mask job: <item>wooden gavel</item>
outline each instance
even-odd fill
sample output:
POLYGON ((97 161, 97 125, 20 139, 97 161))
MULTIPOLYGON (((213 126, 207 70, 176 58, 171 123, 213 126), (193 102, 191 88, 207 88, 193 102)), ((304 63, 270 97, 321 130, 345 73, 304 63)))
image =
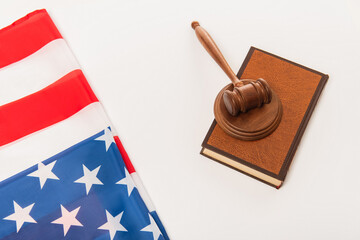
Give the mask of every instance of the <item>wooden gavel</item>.
POLYGON ((223 95, 223 100, 227 110, 232 116, 237 116, 241 112, 246 112, 254 108, 258 108, 265 104, 270 103, 272 98, 272 92, 268 84, 265 80, 260 78, 256 81, 247 79, 239 80, 230 67, 214 41, 204 28, 202 28, 198 22, 194 21, 191 25, 195 31, 198 39, 203 46, 216 62, 223 70, 232 82, 234 87, 232 91, 226 90, 223 95), (250 83, 244 84, 245 81, 250 83))

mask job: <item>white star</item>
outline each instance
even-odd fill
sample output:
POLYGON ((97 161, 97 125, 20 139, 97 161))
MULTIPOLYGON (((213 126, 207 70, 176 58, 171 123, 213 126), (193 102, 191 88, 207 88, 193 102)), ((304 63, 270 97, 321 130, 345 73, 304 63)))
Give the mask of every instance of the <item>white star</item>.
POLYGON ((113 217, 106 209, 106 212, 107 222, 98 228, 99 229, 104 230, 108 230, 110 235, 111 240, 113 240, 115 235, 117 231, 123 231, 127 232, 127 231, 120 223, 123 213, 124 212, 122 212, 115 217, 113 217))
POLYGON ((83 167, 84 176, 80 178, 75 181, 75 183, 84 183, 86 188, 86 194, 88 194, 92 186, 92 185, 96 184, 99 185, 103 185, 103 183, 96 177, 101 166, 99 166, 93 170, 91 172, 84 164, 83 167))
POLYGON ((131 176, 125 167, 125 177, 116 183, 116 184, 127 185, 128 196, 130 196, 135 186, 135 185, 131 176))
POLYGON ((158 227, 155 221, 149 213, 150 224, 144 228, 140 230, 143 231, 148 232, 152 232, 153 234, 153 236, 154 240, 158 240, 158 239, 161 234, 161 232, 158 227))
POLYGON ((59 218, 53 221, 52 223, 57 224, 63 224, 64 236, 65 237, 68 231, 71 226, 83 226, 76 218, 76 216, 78 212, 80 209, 80 207, 77 208, 70 212, 64 207, 61 204, 61 210, 62 216, 59 218))
POLYGON ((16 221, 17 232, 19 232, 19 231, 24 223, 25 222, 33 223, 37 223, 29 214, 33 207, 35 203, 32 204, 24 208, 20 207, 15 201, 13 201, 14 207, 14 213, 4 218, 4 220, 9 220, 16 221))
POLYGON ((108 150, 109 149, 111 144, 114 143, 114 139, 112 134, 110 130, 107 128, 106 128, 103 135, 95 139, 95 140, 100 141, 104 141, 105 143, 105 147, 107 152, 108 150))
POLYGON ((35 171, 29 174, 28 176, 34 177, 38 177, 40 182, 40 184, 41 190, 47 180, 48 179, 52 179, 59 180, 59 179, 52 171, 53 168, 56 162, 55 160, 47 165, 44 165, 41 161, 38 165, 38 170, 35 171))

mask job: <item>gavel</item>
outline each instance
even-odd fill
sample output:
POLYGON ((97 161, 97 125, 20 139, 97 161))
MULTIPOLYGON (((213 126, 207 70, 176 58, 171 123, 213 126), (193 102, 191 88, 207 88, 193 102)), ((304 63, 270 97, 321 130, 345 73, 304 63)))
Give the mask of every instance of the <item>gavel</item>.
POLYGON ((230 79, 232 82, 234 87, 232 91, 226 90, 223 95, 223 99, 225 106, 227 110, 232 116, 236 116, 240 113, 244 113, 254 108, 258 108, 265 104, 270 103, 272 98, 272 92, 268 84, 264 79, 260 78, 255 81, 247 79, 239 80, 232 70, 219 49, 214 41, 204 28, 202 28, 198 22, 194 21, 191 25, 195 32, 200 42, 207 51, 215 61, 222 69, 230 79), (244 82, 249 82, 245 85, 244 82))

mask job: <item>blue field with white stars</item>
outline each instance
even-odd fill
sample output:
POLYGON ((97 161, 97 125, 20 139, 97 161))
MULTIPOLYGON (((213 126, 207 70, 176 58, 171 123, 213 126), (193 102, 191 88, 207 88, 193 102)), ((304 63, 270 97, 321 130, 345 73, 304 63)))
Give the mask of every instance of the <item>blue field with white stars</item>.
POLYGON ((0 183, 0 239, 23 239, 49 240, 66 239, 83 240, 90 239, 103 240, 116 239, 155 240, 164 239, 139 194, 132 179, 127 170, 109 129, 105 129, 97 134, 46 160, 0 183))

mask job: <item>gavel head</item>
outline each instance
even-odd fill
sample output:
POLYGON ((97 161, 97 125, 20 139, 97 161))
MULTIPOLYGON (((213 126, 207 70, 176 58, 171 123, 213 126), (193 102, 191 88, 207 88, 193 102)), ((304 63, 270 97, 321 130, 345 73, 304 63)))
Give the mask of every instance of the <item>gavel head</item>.
POLYGON ((267 104, 271 102, 272 92, 267 82, 264 79, 260 78, 255 81, 251 81, 247 84, 242 86, 234 86, 234 89, 232 91, 226 90, 223 95, 223 100, 227 110, 232 116, 237 116, 241 112, 246 112, 251 109, 260 107, 264 104, 267 104))

